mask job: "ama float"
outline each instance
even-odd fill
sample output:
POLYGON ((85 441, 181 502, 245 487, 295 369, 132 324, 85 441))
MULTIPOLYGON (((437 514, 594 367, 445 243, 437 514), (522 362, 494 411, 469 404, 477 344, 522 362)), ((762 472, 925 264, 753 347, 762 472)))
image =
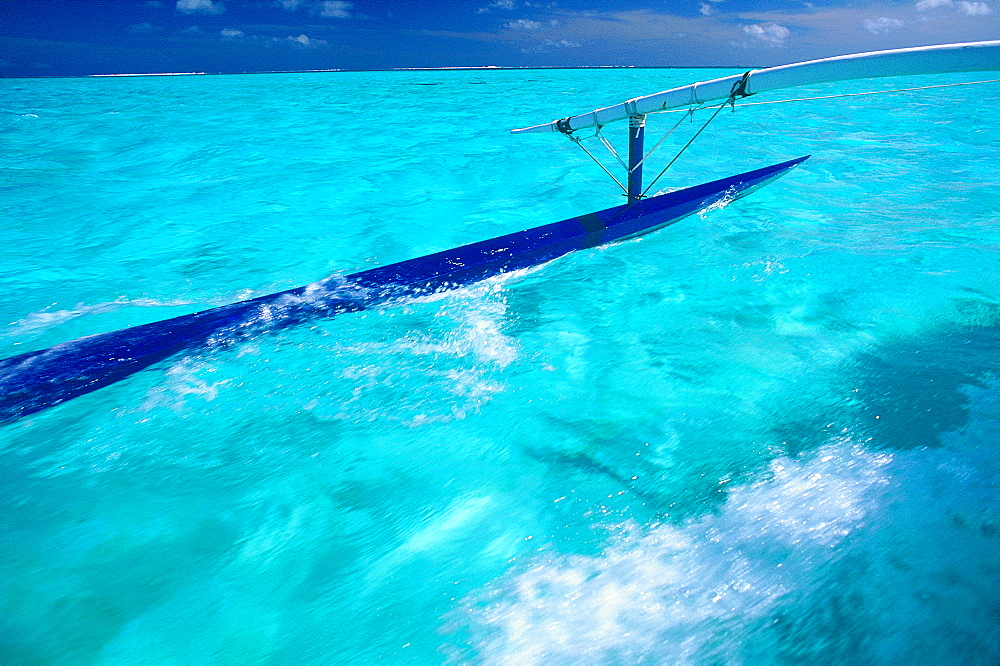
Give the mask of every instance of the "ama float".
POLYGON ((611 149, 600 130, 609 123, 628 119, 628 154, 624 159, 612 151, 625 170, 625 184, 615 178, 627 198, 627 203, 596 212, 285 291, 169 319, 81 338, 0 360, 0 422, 12 421, 114 383, 181 352, 212 344, 231 345, 249 337, 315 319, 387 305, 468 285, 500 274, 536 266, 573 252, 632 238, 660 229, 691 215, 740 198, 783 175, 809 157, 802 157, 679 190, 649 196, 645 195, 678 157, 643 189, 642 167, 650 153, 643 150, 646 115, 687 107, 690 113, 722 99, 706 122, 676 156, 680 155, 723 108, 751 95, 794 86, 854 79, 922 74, 1000 70, 1000 40, 854 54, 763 69, 663 91, 586 113, 511 131, 516 133, 553 131, 566 136, 583 147, 580 131, 593 128, 593 134, 611 149))

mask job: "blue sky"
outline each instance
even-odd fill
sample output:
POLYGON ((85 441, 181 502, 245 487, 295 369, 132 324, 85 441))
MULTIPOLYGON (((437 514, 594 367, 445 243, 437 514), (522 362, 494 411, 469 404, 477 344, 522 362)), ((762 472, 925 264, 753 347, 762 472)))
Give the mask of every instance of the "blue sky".
POLYGON ((0 76, 19 77, 179 71, 224 72, 467 66, 764 66, 857 51, 1000 38, 1000 0, 603 0, 239 0, 0 0, 0 76))

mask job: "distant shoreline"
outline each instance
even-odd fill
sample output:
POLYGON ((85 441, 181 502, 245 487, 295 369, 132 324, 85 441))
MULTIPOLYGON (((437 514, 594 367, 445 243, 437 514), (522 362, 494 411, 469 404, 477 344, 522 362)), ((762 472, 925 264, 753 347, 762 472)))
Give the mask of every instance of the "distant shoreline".
POLYGON ((125 73, 103 74, 95 74, 85 75, 88 77, 130 77, 153 76, 180 76, 205 75, 207 72, 165 72, 163 73, 125 73))

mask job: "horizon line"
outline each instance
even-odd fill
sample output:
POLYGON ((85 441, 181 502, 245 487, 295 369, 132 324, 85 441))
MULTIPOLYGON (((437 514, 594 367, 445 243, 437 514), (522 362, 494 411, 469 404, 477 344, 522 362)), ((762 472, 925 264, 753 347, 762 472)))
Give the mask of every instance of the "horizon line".
POLYGON ((34 76, 0 76, 0 78, 19 79, 81 78, 151 77, 174 76, 217 76, 240 75, 279 74, 331 73, 335 72, 348 73, 410 71, 490 71, 536 70, 618 69, 745 69, 747 65, 577 65, 573 66, 563 65, 534 65, 516 66, 483 65, 477 66, 406 67, 367 69, 334 68, 324 69, 280 70, 197 72, 135 72, 72 74, 57 74, 34 76))

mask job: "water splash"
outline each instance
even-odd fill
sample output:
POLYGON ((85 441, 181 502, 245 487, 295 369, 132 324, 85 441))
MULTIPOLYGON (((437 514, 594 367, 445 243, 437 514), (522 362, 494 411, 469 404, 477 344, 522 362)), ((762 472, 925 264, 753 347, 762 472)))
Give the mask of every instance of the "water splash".
POLYGON ((748 633, 775 616, 801 589, 809 587, 840 554, 835 548, 864 526, 883 503, 881 495, 890 482, 891 455, 870 452, 847 440, 830 444, 803 459, 775 459, 765 480, 732 490, 722 511, 685 525, 621 526, 624 535, 597 557, 551 554, 523 567, 497 585, 465 601, 475 657, 487 663, 521 664, 620 663, 685 663, 737 659, 748 633))
POLYGON ((183 299, 173 299, 163 300, 148 298, 139 298, 131 299, 123 297, 114 300, 91 305, 79 304, 76 308, 55 310, 44 309, 40 311, 31 313, 13 322, 10 327, 0 333, 0 337, 14 339, 36 337, 50 329, 82 316, 108 313, 127 307, 141 307, 152 308, 186 306, 195 302, 183 299))

